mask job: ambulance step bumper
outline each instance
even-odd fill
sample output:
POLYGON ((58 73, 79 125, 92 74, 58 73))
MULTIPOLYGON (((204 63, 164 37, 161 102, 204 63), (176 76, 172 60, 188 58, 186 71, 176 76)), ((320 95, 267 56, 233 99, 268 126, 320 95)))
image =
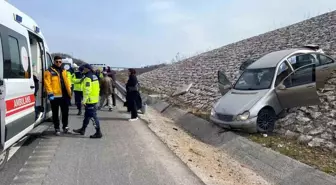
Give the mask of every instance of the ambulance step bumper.
POLYGON ((51 126, 52 126, 53 123, 51 122, 44 122, 42 123, 36 127, 31 131, 28 133, 26 134, 29 135, 40 135, 45 131, 51 126))

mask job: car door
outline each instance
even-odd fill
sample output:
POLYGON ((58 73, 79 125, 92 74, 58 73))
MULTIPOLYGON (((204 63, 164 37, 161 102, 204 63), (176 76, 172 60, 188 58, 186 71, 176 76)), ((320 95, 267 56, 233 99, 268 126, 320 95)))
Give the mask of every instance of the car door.
POLYGON ((316 89, 315 64, 311 64, 305 65, 298 68, 284 79, 275 89, 277 96, 282 108, 290 108, 294 107, 303 106, 316 105, 321 103, 318 96, 316 89))
POLYGON ((31 72, 32 66, 30 61, 28 43, 28 32, 24 35, 8 28, 0 24, 0 29, 3 54, 3 66, 0 70, 2 70, 3 88, 3 96, 5 103, 1 105, 5 107, 4 119, 5 127, 5 148, 9 147, 32 129, 35 121, 35 111, 34 107, 35 103, 34 90, 35 86, 34 85, 33 76, 31 72))
POLYGON ((220 91, 221 95, 225 95, 231 88, 232 84, 231 83, 228 79, 224 72, 222 71, 218 71, 218 81, 219 93, 220 91))
POLYGON ((336 64, 334 60, 334 59, 323 54, 317 53, 316 55, 315 53, 316 59, 318 62, 318 64, 316 68, 316 83, 317 88, 324 88, 325 84, 327 80, 331 75, 332 72, 336 70, 336 64))

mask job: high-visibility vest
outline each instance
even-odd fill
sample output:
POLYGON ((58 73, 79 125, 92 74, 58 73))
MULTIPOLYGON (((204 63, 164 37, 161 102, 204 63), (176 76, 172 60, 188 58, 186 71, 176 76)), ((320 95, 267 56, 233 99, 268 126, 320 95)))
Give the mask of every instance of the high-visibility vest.
POLYGON ((72 81, 73 77, 71 72, 69 71, 67 71, 67 78, 70 84, 72 85, 74 83, 72 81))
POLYGON ((84 87, 83 90, 83 103, 86 104, 94 104, 99 102, 100 85, 99 82, 98 77, 91 72, 87 72, 89 73, 86 73, 83 82, 84 87))
POLYGON ((73 76, 72 81, 74 84, 74 91, 83 91, 83 79, 82 81, 83 76, 81 72, 78 71, 74 73, 73 76))

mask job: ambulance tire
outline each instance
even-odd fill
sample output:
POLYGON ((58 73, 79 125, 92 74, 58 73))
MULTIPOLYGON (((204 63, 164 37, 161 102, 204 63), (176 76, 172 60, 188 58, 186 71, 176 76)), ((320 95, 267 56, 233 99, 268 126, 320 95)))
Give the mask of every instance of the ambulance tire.
POLYGON ((0 171, 2 171, 5 167, 8 160, 9 154, 9 149, 8 149, 4 151, 0 154, 0 171))

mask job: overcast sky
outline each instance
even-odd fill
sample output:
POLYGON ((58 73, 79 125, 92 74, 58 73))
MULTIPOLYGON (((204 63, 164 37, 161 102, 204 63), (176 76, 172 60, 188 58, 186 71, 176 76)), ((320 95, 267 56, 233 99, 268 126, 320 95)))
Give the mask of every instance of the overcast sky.
POLYGON ((126 0, 16 0, 7 0, 11 3, 32 17, 37 21, 47 40, 48 45, 52 52, 62 52, 71 54, 90 63, 105 63, 117 67, 135 67, 168 62, 179 52, 183 56, 189 56, 193 54, 215 48, 246 38, 300 21, 330 11, 336 10, 336 0, 206 0, 126 0))

